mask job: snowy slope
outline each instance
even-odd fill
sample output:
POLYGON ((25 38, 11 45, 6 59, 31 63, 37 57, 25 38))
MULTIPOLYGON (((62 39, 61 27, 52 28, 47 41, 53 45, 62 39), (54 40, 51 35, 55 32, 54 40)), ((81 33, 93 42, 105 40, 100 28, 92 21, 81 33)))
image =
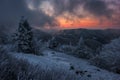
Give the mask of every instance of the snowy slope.
POLYGON ((41 68, 46 69, 46 68, 49 69, 53 69, 53 68, 57 70, 64 70, 65 72, 72 73, 76 76, 79 77, 79 80, 120 80, 120 75, 109 72, 105 70, 103 70, 89 64, 90 63, 86 61, 78 58, 73 57, 69 55, 66 55, 66 54, 53 51, 49 50, 44 50, 46 51, 43 51, 44 56, 37 56, 30 54, 14 53, 12 54, 19 59, 25 59, 29 61, 32 65, 39 65, 41 68), (71 68, 72 66, 72 70, 71 68))

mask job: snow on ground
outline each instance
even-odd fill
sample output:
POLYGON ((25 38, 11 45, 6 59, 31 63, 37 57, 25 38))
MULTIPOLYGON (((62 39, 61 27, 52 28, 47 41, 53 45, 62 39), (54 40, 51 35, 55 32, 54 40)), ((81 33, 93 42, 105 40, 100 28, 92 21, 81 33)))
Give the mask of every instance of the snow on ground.
POLYGON ((13 53, 13 55, 19 59, 24 59, 31 63, 33 65, 38 65, 42 68, 45 69, 45 68, 49 69, 53 69, 53 68, 57 70, 64 70, 69 73, 70 72, 71 72, 77 76, 81 77, 80 78, 80 80, 86 80, 84 79, 89 80, 120 80, 120 75, 112 73, 113 72, 109 72, 105 70, 103 70, 97 67, 90 65, 88 61, 81 59, 68 55, 67 55, 63 53, 57 52, 50 50, 46 50, 44 51, 43 52, 44 56, 38 56, 30 54, 17 53, 13 53))

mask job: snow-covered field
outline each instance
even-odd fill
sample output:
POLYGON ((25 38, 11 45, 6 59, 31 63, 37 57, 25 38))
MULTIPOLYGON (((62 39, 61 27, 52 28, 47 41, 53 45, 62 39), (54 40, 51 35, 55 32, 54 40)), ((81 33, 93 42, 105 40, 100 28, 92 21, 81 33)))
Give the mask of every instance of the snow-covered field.
POLYGON ((63 53, 58 52, 50 50, 44 50, 43 53, 45 55, 41 56, 37 56, 32 54, 14 53, 11 53, 11 54, 19 59, 24 59, 26 60, 33 65, 38 65, 42 68, 44 69, 48 69, 53 70, 51 69, 62 71, 62 70, 69 74, 70 73, 71 73, 79 79, 77 80, 120 80, 120 75, 110 72, 109 72, 105 70, 103 70, 90 64, 88 61, 81 59, 68 55, 67 55, 63 53))

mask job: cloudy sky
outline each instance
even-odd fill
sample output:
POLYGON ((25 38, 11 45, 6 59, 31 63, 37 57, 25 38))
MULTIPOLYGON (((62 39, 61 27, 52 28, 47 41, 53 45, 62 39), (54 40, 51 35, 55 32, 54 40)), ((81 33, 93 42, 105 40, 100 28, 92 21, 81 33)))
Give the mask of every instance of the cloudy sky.
POLYGON ((51 28, 61 29, 80 28, 120 28, 120 0, 0 0, 0 25, 2 25, 6 24, 10 26, 17 26, 21 17, 21 16, 25 16, 29 21, 31 25, 32 26, 36 28, 53 29, 51 28))

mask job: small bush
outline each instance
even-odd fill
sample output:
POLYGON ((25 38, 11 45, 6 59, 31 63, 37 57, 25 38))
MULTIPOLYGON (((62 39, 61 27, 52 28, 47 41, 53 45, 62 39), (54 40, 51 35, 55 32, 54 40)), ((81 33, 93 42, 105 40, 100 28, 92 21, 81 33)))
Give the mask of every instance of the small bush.
POLYGON ((70 68, 70 70, 74 70, 75 69, 74 66, 71 65, 70 68))

